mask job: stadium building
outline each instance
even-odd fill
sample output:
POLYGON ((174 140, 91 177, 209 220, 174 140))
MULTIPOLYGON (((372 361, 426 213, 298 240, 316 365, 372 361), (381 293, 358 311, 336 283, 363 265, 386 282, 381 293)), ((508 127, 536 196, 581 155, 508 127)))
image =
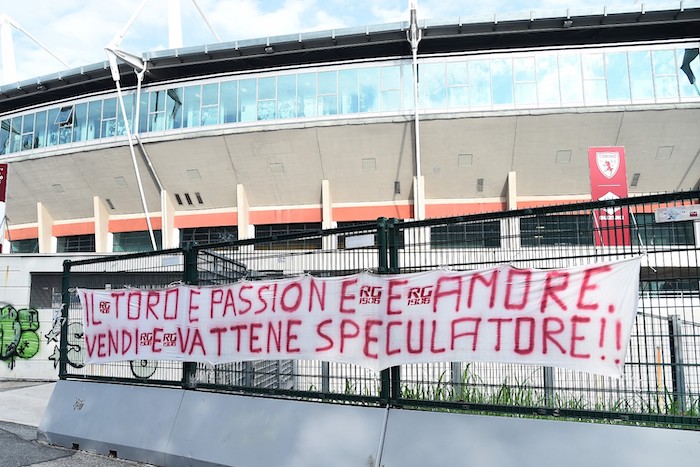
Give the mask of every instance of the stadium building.
POLYGON ((114 50, 113 70, 107 61, 0 87, 0 160, 8 164, 5 253, 121 252, 174 247, 190 241, 204 242, 325 228, 384 217, 422 219, 591 199, 587 149, 592 146, 622 146, 625 150, 630 195, 698 188, 700 173, 700 92, 694 76, 700 76, 700 61, 697 56, 700 7, 683 2, 671 8, 638 7, 636 11, 604 10, 580 14, 568 10, 544 15, 441 21, 421 19, 390 24, 214 44, 133 55, 114 50))

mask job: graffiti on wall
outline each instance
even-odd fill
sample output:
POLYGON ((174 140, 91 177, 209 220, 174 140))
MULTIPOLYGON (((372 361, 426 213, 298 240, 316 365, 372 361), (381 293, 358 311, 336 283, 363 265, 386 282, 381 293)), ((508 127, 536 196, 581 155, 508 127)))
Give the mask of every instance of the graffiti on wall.
POLYGON ((33 308, 15 309, 11 304, 4 304, 0 310, 0 359, 8 364, 10 369, 14 369, 17 359, 30 359, 38 353, 40 344, 39 334, 37 332, 39 329, 39 314, 37 310, 33 308))
MULTIPOLYGON (((81 322, 74 322, 67 325, 67 363, 75 368, 80 368, 84 367, 83 327, 81 322)), ((54 342, 53 354, 48 359, 53 361, 54 368, 58 367, 60 360, 60 352, 59 343, 61 330, 64 320, 61 314, 60 310, 55 312, 51 330, 44 336, 47 340, 47 344, 54 342)))

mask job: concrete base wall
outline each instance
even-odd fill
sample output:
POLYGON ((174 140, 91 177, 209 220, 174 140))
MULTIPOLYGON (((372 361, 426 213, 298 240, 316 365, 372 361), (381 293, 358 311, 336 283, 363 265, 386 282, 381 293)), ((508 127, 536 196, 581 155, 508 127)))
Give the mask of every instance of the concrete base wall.
POLYGON ((206 465, 300 467, 354 466, 387 467, 459 465, 539 467, 543 465, 566 465, 570 467, 597 465, 636 466, 695 465, 700 457, 700 432, 584 423, 387 409, 261 398, 176 389, 69 381, 58 381, 39 427, 40 437, 49 443, 162 466, 202 466, 206 465))

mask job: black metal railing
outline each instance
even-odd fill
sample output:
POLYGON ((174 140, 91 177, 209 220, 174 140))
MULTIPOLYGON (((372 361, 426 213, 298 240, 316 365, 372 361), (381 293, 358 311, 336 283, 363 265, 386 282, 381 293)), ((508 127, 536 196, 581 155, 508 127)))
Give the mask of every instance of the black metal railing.
POLYGON ((700 190, 613 200, 541 207, 412 222, 381 218, 376 222, 330 229, 204 245, 190 245, 180 249, 65 262, 63 289, 64 318, 61 348, 60 377, 167 385, 366 404, 406 406, 420 408, 623 421, 700 429, 700 239, 692 220, 658 223, 653 219, 656 209, 699 204, 700 190), (470 270, 505 264, 531 268, 561 268, 643 255, 639 295, 639 310, 632 333, 622 379, 541 366, 466 361, 403 365, 377 374, 360 366, 311 360, 253 361, 214 365, 157 361, 122 362, 99 365, 82 365, 80 306, 73 292, 75 288, 156 288, 179 281, 201 285, 229 284, 239 280, 267 280, 309 274, 325 278, 365 271, 397 274, 437 269, 470 270))

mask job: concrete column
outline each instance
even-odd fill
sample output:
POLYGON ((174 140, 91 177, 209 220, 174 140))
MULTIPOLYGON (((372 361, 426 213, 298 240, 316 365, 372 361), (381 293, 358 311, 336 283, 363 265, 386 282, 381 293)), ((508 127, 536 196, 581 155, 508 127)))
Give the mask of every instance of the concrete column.
MULTIPOLYGON (((515 250, 520 248, 520 228, 519 219, 515 218, 508 218, 501 221, 501 233, 503 241, 502 244, 502 248, 505 248, 515 250)), ((507 195, 506 206, 507 210, 513 210, 517 209, 516 171, 512 171, 508 173, 507 184, 507 195)))
POLYGON ((93 199, 94 221, 95 227, 95 251, 98 253, 112 253, 112 247, 109 234, 109 212, 107 207, 103 201, 98 196, 94 196, 93 199))
POLYGON ((512 171, 508 173, 507 184, 507 210, 513 210, 517 209, 517 201, 516 178, 516 172, 512 171))
POLYGON ((254 236, 250 231, 250 216, 249 212, 250 208, 245 189, 243 184, 237 184, 237 199, 238 221, 238 238, 241 239, 250 238, 254 236))
POLYGON ((56 253, 56 240, 52 233, 53 218, 41 202, 37 202, 38 233, 39 253, 45 254, 46 253, 56 253))
POLYGON ((160 192, 162 228, 161 226, 163 249, 178 248, 179 246, 179 229, 176 229, 174 225, 175 209, 166 189, 160 192))
POLYGON ((415 220, 424 220, 426 215, 425 210, 425 205, 424 178, 422 175, 419 177, 413 176, 413 185, 414 201, 413 199, 414 211, 413 216, 415 220))
MULTIPOLYGON (((332 212, 332 198, 329 180, 322 180, 322 230, 331 229, 336 227, 338 225, 333 221, 332 212)), ((322 248, 325 250, 332 250, 337 249, 337 235, 331 236, 322 236, 322 248)))
POLYGON ((322 180, 322 229, 331 229, 335 227, 332 216, 332 200, 329 180, 322 180))

